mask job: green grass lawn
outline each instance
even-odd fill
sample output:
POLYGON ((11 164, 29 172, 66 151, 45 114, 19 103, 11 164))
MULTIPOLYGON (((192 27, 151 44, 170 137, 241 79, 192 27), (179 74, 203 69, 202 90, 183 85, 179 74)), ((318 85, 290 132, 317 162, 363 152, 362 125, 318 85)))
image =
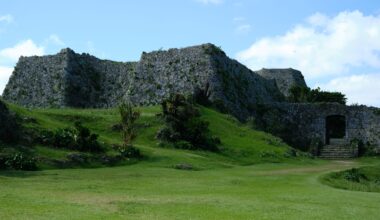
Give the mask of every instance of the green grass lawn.
MULTIPOLYGON (((139 122, 138 136, 135 145, 144 153, 144 159, 121 166, 92 168, 56 169, 45 164, 40 164, 41 171, 0 171, 0 219, 378 219, 379 215, 380 193, 348 191, 331 187, 321 183, 320 178, 327 173, 367 165, 380 165, 380 159, 372 159, 349 161, 324 161, 310 158, 298 152, 296 156, 289 154, 292 149, 277 138, 265 133, 253 130, 230 117, 206 108, 201 108, 202 117, 210 122, 210 128, 213 134, 220 137, 222 143, 220 153, 183 150, 159 147, 154 137, 162 122, 155 116, 159 111, 159 107, 140 108, 142 115, 139 122), (192 171, 174 169, 175 165, 180 163, 190 164, 196 169, 192 171)), ((39 109, 29 110, 16 106, 10 108, 23 117, 30 117, 36 119, 37 123, 26 124, 25 126, 52 129, 71 126, 77 119, 100 135, 101 141, 108 145, 121 142, 120 134, 110 128, 119 121, 117 110, 39 109)), ((42 146, 31 146, 31 153, 39 157, 63 160, 72 151, 42 146)), ((108 149, 107 154, 115 153, 112 149, 108 149)))
POLYGON ((380 165, 375 166, 367 166, 359 168, 355 168, 348 170, 337 172, 330 173, 325 175, 321 178, 322 182, 328 185, 338 188, 357 191, 370 192, 375 192, 380 193, 380 165))
POLYGON ((358 166, 358 162, 315 162, 303 165, 285 164, 263 164, 247 166, 237 166, 229 168, 218 168, 199 171, 187 171, 161 167, 154 167, 145 162, 128 166, 108 168, 51 170, 32 172, 3 172, 0 176, 0 219, 378 219, 378 210, 380 202, 380 193, 374 193, 347 191, 334 188, 322 184, 317 180, 321 174, 335 170, 347 169, 353 166, 358 166))

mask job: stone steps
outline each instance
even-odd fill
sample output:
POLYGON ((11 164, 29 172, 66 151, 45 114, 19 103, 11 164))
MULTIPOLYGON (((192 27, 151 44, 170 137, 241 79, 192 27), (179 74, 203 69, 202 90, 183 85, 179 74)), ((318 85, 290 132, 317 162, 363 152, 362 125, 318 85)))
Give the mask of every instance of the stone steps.
POLYGON ((339 145, 340 146, 347 144, 347 140, 343 138, 330 138, 330 145, 337 146, 339 145))
POLYGON ((355 157, 355 153, 351 147, 346 145, 327 145, 322 148, 320 152, 320 156, 318 157, 325 159, 344 159, 353 158, 355 157))

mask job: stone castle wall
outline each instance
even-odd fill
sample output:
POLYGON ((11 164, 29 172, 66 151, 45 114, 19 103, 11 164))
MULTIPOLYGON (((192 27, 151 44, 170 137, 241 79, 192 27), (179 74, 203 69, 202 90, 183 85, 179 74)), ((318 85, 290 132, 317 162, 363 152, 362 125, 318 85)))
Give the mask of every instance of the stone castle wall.
POLYGON ((307 86, 301 73, 293 69, 264 69, 257 71, 252 71, 237 61, 229 58, 222 50, 211 44, 205 44, 181 49, 171 49, 167 51, 156 51, 148 53, 143 53, 139 62, 116 62, 108 60, 101 60, 88 54, 77 54, 69 49, 65 49, 56 55, 37 57, 21 57, 3 93, 3 98, 10 102, 29 107, 62 107, 103 108, 114 107, 124 100, 129 100, 138 105, 151 105, 158 104, 172 93, 181 93, 187 95, 202 94, 220 110, 233 115, 241 120, 245 120, 250 116, 257 116, 267 131, 284 138, 289 143, 295 146, 308 146, 312 140, 318 139, 325 143, 325 130, 326 117, 330 115, 344 115, 347 119, 347 139, 356 139, 375 145, 380 145, 380 116, 374 113, 380 110, 361 106, 347 106, 336 104, 303 104, 287 103, 285 97, 289 95, 289 89, 294 85, 307 86))
POLYGON ((354 140, 359 140, 368 145, 377 146, 378 153, 380 150, 380 112, 378 108, 362 106, 347 106, 336 103, 319 103, 315 104, 307 103, 274 103, 264 107, 260 117, 265 125, 270 125, 266 128, 270 132, 281 137, 286 140, 289 144, 303 148, 307 148, 314 139, 326 146, 326 118, 329 116, 335 116, 337 115, 344 116, 346 121, 346 134, 344 138, 348 144, 354 140))
POLYGON ((302 74, 300 71, 292 69, 293 68, 285 69, 267 69, 264 68, 255 72, 260 75, 269 80, 273 80, 275 81, 277 86, 280 91, 284 96, 289 96, 290 94, 288 90, 294 86, 307 87, 306 83, 302 74))
POLYGON ((158 51, 143 54, 137 66, 135 75, 132 79, 131 86, 128 95, 134 103, 142 105, 158 104, 171 93, 193 94, 197 91, 202 91, 208 94, 208 97, 211 102, 216 103, 224 110, 242 119, 249 115, 249 106, 257 102, 261 102, 265 103, 283 100, 283 96, 278 89, 273 81, 267 80, 244 66, 238 62, 227 57, 223 51, 211 44, 191 47, 180 49, 171 49, 167 51, 158 51))
POLYGON ((143 53, 139 62, 117 62, 106 60, 101 60, 88 54, 77 54, 69 49, 65 49, 56 55, 37 57, 22 57, 18 63, 12 76, 9 81, 3 94, 3 98, 11 102, 30 107, 83 107, 87 108, 112 107, 116 106, 122 101, 127 99, 138 105, 149 105, 158 104, 172 93, 194 94, 199 91, 207 93, 209 100, 216 103, 224 110, 242 119, 249 115, 249 107, 258 102, 263 103, 282 101, 284 97, 274 80, 265 78, 236 61, 228 58, 222 50, 211 44, 203 45, 165 51, 156 51, 149 53, 143 53))
POLYGON ((64 54, 56 54, 58 55, 38 57, 37 56, 29 57, 21 57, 16 66, 3 93, 3 98, 11 102, 19 104, 23 106, 32 107, 61 106, 65 106, 65 97, 64 92, 66 84, 65 81, 65 70, 68 64, 68 57, 64 54))

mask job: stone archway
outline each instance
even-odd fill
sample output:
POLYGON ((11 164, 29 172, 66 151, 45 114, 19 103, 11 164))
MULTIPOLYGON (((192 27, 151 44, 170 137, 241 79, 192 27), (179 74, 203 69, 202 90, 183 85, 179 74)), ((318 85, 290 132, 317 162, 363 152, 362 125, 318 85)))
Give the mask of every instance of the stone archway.
POLYGON ((342 115, 331 115, 326 117, 326 143, 327 145, 331 143, 331 139, 337 140, 338 139, 344 139, 346 135, 346 117, 342 115))

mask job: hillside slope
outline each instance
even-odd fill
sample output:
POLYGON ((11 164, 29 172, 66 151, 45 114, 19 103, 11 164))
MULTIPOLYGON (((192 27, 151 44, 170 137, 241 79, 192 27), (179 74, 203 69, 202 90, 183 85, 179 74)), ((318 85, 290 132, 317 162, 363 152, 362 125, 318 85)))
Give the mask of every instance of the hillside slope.
MULTIPOLYGON (((175 149, 163 146, 159 146, 155 136, 162 123, 161 119, 155 115, 160 112, 160 106, 140 108, 141 116, 138 122, 138 134, 135 144, 142 152, 144 156, 141 163, 154 166, 172 167, 179 163, 191 164, 195 169, 202 169, 214 167, 220 167, 268 162, 279 162, 289 160, 294 160, 300 153, 294 150, 279 139, 271 135, 261 132, 253 130, 240 122, 231 116, 222 114, 210 109, 204 107, 200 107, 201 112, 204 119, 210 122, 210 127, 212 134, 220 137, 222 143, 220 147, 221 151, 218 153, 214 153, 202 151, 192 151, 175 149)), ((17 113, 19 117, 23 119, 23 126, 28 128, 49 130, 53 131, 59 128, 63 128, 73 126, 74 122, 79 121, 93 132, 99 134, 99 139, 106 147, 105 155, 111 156, 119 153, 110 147, 114 144, 121 144, 121 138, 120 133, 112 128, 119 122, 119 115, 117 109, 34 109, 30 110, 14 105, 9 105, 11 110, 17 113)), ((71 154, 80 153, 70 150, 57 148, 35 144, 31 146, 22 146, 17 148, 16 151, 25 151, 29 154, 38 158, 40 168, 78 167, 98 167, 105 165, 97 161, 71 164, 70 161, 71 154)), ((13 151, 15 147, 3 146, 1 151, 6 152, 13 151)), ((135 160, 118 163, 119 165, 137 162, 135 160)), ((301 156, 297 159, 304 160, 305 158, 301 156)))

